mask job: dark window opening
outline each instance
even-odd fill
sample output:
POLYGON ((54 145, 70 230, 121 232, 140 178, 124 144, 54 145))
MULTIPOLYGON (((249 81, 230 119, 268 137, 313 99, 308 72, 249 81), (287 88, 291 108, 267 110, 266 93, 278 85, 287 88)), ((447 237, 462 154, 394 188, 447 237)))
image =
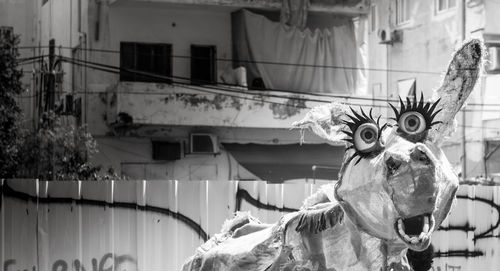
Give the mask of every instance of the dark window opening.
POLYGON ((216 84, 216 46, 207 46, 191 45, 191 84, 216 84))
POLYGON ((214 153, 216 152, 212 138, 212 136, 207 134, 192 134, 191 137, 191 153, 214 153))
POLYGON ((153 160, 164 160, 168 161, 179 160, 181 157, 181 144, 177 142, 156 141, 152 141, 153 153, 153 160))
POLYGON ((0 26, 0 34, 3 38, 10 39, 13 34, 13 27, 7 26, 0 26))
POLYGON ((74 100, 74 115, 76 119, 76 122, 78 126, 82 125, 83 122, 82 117, 82 99, 83 98, 79 97, 74 100))
POLYGON ((172 83, 171 77, 172 75, 172 57, 171 53, 172 47, 170 44, 153 44, 126 42, 121 42, 120 51, 120 66, 123 69, 120 73, 120 81, 151 82, 168 83, 172 83))

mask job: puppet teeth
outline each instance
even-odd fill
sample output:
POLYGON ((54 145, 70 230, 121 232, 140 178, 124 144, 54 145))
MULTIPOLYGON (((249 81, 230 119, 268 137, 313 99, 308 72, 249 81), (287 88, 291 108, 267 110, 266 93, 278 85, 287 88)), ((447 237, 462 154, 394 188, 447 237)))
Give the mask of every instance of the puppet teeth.
POLYGON ((401 238, 407 243, 412 244, 416 244, 426 242, 429 238, 432 231, 431 227, 433 227, 433 217, 430 215, 424 215, 422 223, 423 223, 422 230, 420 234, 414 235, 409 235, 405 232, 405 228, 404 223, 402 219, 398 219, 396 225, 397 223, 397 230, 401 238))
POLYGON ((404 233, 404 227, 403 223, 401 219, 399 219, 398 222, 398 228, 400 232, 404 233))
POLYGON ((424 224, 423 228, 422 233, 428 233, 429 231, 429 219, 426 215, 424 218, 424 224))

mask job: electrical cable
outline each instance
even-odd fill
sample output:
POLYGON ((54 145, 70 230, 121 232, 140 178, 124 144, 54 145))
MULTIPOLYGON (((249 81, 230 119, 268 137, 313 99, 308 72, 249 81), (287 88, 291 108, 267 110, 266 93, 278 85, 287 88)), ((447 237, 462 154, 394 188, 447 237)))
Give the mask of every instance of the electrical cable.
MULTIPOLYGON (((71 59, 66 57, 61 57, 62 60, 76 64, 81 64, 87 67, 93 67, 99 70, 107 72, 111 72, 116 74, 120 74, 120 72, 125 72, 165 80, 179 79, 188 81, 190 78, 174 76, 166 76, 148 73, 104 64, 87 61, 71 59)), ((204 89, 211 89, 221 91, 230 92, 238 94, 250 94, 268 97, 297 100, 303 101, 325 103, 329 103, 332 101, 299 97, 291 97, 287 96, 277 95, 266 93, 249 93, 245 91, 229 89, 225 88, 215 87, 208 85, 204 85, 202 89, 195 88, 197 90, 204 91, 204 89)), ((369 104, 355 103, 345 103, 354 106, 365 106, 383 108, 390 108, 386 105, 369 104)), ((474 112, 478 111, 487 112, 499 112, 500 110, 492 110, 484 109, 480 110, 470 109, 461 109, 467 112, 474 112)), ((173 83, 191 86, 193 85, 180 82, 175 82, 173 83)), ((351 99, 348 97, 343 97, 342 95, 342 99, 351 99)), ((242 98, 244 97, 238 96, 232 96, 235 97, 242 98)), ((138 94, 146 94, 144 93, 135 93, 138 94)), ((157 95, 165 95, 160 93, 157 95)), ((303 108, 309 108, 307 107, 300 107, 303 108)), ((291 106, 288 103, 287 106, 291 106)), ((155 94, 153 93, 147 93, 150 94, 155 94)), ((213 92, 210 93, 214 94, 213 92)))
MULTIPOLYGON (((393 99, 374 98, 362 97, 355 97, 332 94, 313 93, 309 92, 297 91, 284 90, 276 89, 266 89, 266 91, 282 92, 290 94, 302 94, 310 96, 314 96, 328 98, 346 99, 375 101, 399 103, 399 100, 393 99)), ((90 64, 123 71, 151 77, 152 76, 159 78, 160 75, 153 75, 155 74, 140 72, 142 71, 136 71, 129 69, 110 65, 88 61, 73 59, 61 56, 61 58, 70 59, 73 61, 77 61, 82 62, 86 64, 90 64)), ((174 78, 182 80, 191 81, 191 78, 176 76, 165 76, 161 75, 165 79, 170 80, 174 78)), ((468 102, 467 106, 500 106, 500 104, 469 103, 468 102)), ((300 97, 285 97, 288 98, 292 98, 298 100, 302 99, 307 101, 311 101, 324 102, 324 100, 317 100, 309 98, 305 99, 300 97)), ((242 87, 238 85, 217 82, 217 85, 221 85, 231 87, 242 87)), ((267 93, 264 95, 271 97, 284 98, 284 97, 267 93)), ((241 90, 237 91, 233 90, 232 92, 241 93, 241 90)), ((230 89, 225 91, 231 91, 230 89)))
MULTIPOLYGON (((207 87, 200 88, 192 87, 194 86, 188 84, 178 83, 176 81, 176 84, 184 86, 184 87, 189 89, 196 90, 212 94, 218 95, 222 95, 237 98, 248 100, 251 100, 259 102, 280 105, 289 107, 293 107, 307 109, 311 109, 310 107, 304 106, 299 106, 291 104, 282 103, 257 99, 250 97, 244 97, 236 95, 231 95, 229 94, 212 91, 206 90, 207 87)), ((116 74, 120 74, 120 72, 109 69, 96 67, 79 63, 74 62, 65 60, 67 62, 82 66, 87 67, 98 70, 116 74)), ((159 93, 159 95, 165 95, 165 93, 159 93)), ((221 89, 214 89, 217 90, 223 90, 221 89)))
MULTIPOLYGON (((276 89, 265 89, 271 91, 301 94, 331 98, 350 99, 368 100, 372 101, 393 102, 400 102, 397 100, 391 100, 380 98, 356 97, 343 96, 339 95, 322 93, 315 93, 300 91, 295 91, 276 89)), ((331 66, 332 68, 361 69, 370 70, 385 71, 389 72, 394 71, 400 72, 415 73, 425 73, 444 74, 444 72, 429 72, 414 70, 393 70, 373 68, 347 67, 335 66, 331 66)), ((250 61, 246 61, 249 63, 262 63, 269 64, 298 66, 315 67, 328 67, 330 66, 315 65, 307 65, 288 63, 268 62, 250 61)), ((86 48, 80 48, 77 50, 90 51, 120 53, 120 51, 100 49, 86 48)), ((469 106, 500 106, 500 104, 486 104, 470 103, 469 106)), ((234 87, 238 87, 238 85, 225 83, 217 82, 218 85, 225 85, 234 87)), ((185 58, 191 59, 193 57, 187 56, 177 56, 173 55, 172 57, 176 57, 185 58)), ((221 61, 233 61, 233 59, 214 59, 221 61)), ((70 49, 75 49, 73 48, 60 46, 57 48, 70 49)), ((178 78, 185 80, 190 80, 190 78, 178 78)), ((106 64, 93 63, 99 65, 104 65, 106 64)))
MULTIPOLYGON (((205 90, 205 86, 199 88, 191 85, 178 83, 189 89, 195 90, 202 91, 213 94, 225 95, 233 97, 261 102, 281 105, 304 109, 310 109, 310 107, 299 106, 291 104, 277 103, 279 102, 266 101, 249 97, 245 97, 233 95, 229 95, 213 91, 205 90)), ((473 126, 466 126, 460 125, 457 127, 462 127, 479 129, 496 130, 500 130, 500 128, 489 127, 473 126)), ((116 74, 120 74, 120 72, 109 69, 95 67, 88 65, 87 67, 99 70, 116 74)), ((355 106, 372 106, 374 105, 362 104, 349 104, 355 106)), ((72 63, 76 65, 85 66, 85 64, 77 63, 72 63)), ((146 92, 137 92, 134 94, 138 94, 142 95, 146 92)), ((166 79, 162 76, 150 75, 158 78, 159 77, 166 79)), ((165 93, 158 93, 158 95, 165 95, 165 93)), ((104 93, 102 92, 90 92, 93 93, 104 93)), ((390 108, 387 106, 383 106, 383 108, 390 108)), ((29 98, 25 96, 19 98, 29 98)), ((281 98, 287 98, 286 96, 281 98)), ((221 89, 215 89, 218 90, 223 90, 221 89)), ((80 93, 79 91, 75 93, 80 93)), ((325 102, 330 102, 326 101, 322 101, 325 102)), ((37 95, 31 96, 33 97, 37 95)), ((154 93, 149 93, 152 94, 154 93)))
MULTIPOLYGON (((304 67, 323 68, 342 69, 353 70, 365 70, 387 72, 411 73, 424 74, 441 75, 445 72, 433 72, 417 70, 411 70, 389 69, 378 68, 356 67, 329 65, 302 64, 292 63, 276 62, 268 61, 246 60, 238 60, 227 58, 209 58, 211 59, 224 62, 253 63, 286 66, 295 66, 304 67)), ((123 54, 123 52, 116 50, 103 49, 87 48, 78 48, 78 50, 110 53, 123 54)), ((169 55, 173 58, 181 58, 192 59, 193 57, 189 56, 175 55, 169 55)), ((72 50, 76 48, 60 46, 56 48, 68 49, 72 50)), ((458 69, 461 70, 476 70, 474 69, 466 68, 464 69, 458 69)), ((209 59, 207 58, 202 58, 198 57, 197 59, 209 59)), ((144 55, 150 55, 149 53, 144 55)))
POLYGON ((28 57, 22 58, 18 58, 17 60, 17 64, 18 64, 28 61, 32 61, 41 59, 45 57, 47 57, 47 55, 39 55, 41 56, 28 57))

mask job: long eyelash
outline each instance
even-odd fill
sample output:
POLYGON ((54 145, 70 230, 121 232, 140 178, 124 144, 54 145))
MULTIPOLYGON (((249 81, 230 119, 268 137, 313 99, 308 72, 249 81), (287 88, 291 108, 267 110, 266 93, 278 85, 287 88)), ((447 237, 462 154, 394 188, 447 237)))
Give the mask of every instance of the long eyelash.
POLYGON ((353 149, 355 152, 354 156, 359 156, 359 158, 356 162, 356 164, 360 162, 361 159, 370 155, 369 153, 362 153, 357 150, 354 145, 354 134, 357 129, 363 124, 368 123, 372 123, 376 125, 378 129, 378 139, 381 135, 381 130, 379 124, 380 116, 375 120, 372 114, 372 108, 367 115, 364 111, 360 106, 361 115, 357 112, 350 106, 350 110, 352 111, 352 115, 346 113, 346 115, 351 121, 343 120, 342 123, 349 127, 349 131, 343 130, 340 131, 350 137, 342 140, 352 144, 345 150, 353 149))
POLYGON ((400 117, 406 112, 413 111, 421 113, 424 118, 426 122, 426 129, 430 129, 434 125, 442 122, 440 121, 433 121, 437 114, 441 112, 442 108, 436 111, 435 110, 437 106, 441 99, 439 99, 433 103, 427 102, 424 103, 424 97, 422 92, 419 101, 417 101, 416 93, 414 96, 413 103, 407 96, 406 100, 406 104, 399 96, 400 106, 399 111, 395 106, 390 103, 389 104, 395 114, 395 118, 389 118, 396 121, 396 126, 399 121, 400 117))

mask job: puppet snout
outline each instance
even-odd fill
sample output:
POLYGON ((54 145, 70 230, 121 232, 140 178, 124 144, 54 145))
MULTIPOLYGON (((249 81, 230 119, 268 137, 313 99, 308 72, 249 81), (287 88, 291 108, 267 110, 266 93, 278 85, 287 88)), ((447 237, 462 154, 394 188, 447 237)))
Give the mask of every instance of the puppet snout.
POLYGON ((412 216, 417 214, 430 213, 434 208, 436 201, 435 164, 432 153, 424 145, 416 144, 406 151, 398 152, 391 152, 389 151, 384 154, 388 184, 393 194, 392 198, 400 214, 404 217, 412 216))
POLYGON ((388 151, 384 153, 384 159, 387 171, 388 177, 397 174, 401 168, 410 164, 413 164, 421 166, 428 166, 433 165, 432 159, 430 158, 428 153, 428 149, 424 146, 420 144, 417 144, 406 153, 388 151))

